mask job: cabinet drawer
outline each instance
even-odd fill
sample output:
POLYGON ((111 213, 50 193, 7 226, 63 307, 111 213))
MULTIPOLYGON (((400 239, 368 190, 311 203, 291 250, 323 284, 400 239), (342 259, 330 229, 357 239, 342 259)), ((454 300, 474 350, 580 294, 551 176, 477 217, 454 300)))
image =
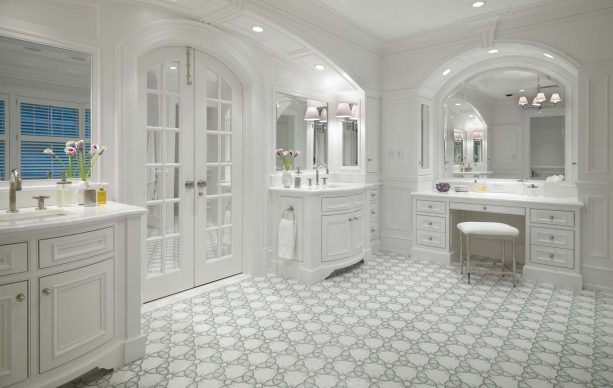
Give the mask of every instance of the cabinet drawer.
POLYGON ((369 235, 371 240, 374 240, 379 238, 379 227, 377 222, 371 222, 369 226, 369 235))
POLYGON ((353 207, 357 209, 361 209, 364 203, 364 195, 362 194, 355 194, 357 195, 353 195, 353 207))
POLYGON ((416 217, 416 229, 421 230, 435 232, 439 232, 441 233, 445 231, 446 218, 421 215, 418 214, 416 217))
POLYGON ((574 250, 563 249, 533 245, 531 245, 531 256, 530 261, 533 263, 568 268, 574 268, 574 250))
POLYGON ((553 247, 565 249, 574 249, 574 231, 570 230, 551 229, 531 227, 531 244, 536 245, 553 247))
POLYGON ((340 197, 326 197, 322 198, 322 211, 325 212, 337 211, 346 210, 350 210, 352 206, 352 196, 342 196, 340 197))
POLYGON ((446 213, 446 206, 445 202, 437 201, 420 200, 416 200, 416 210, 419 212, 424 212, 442 214, 446 213))
POLYGON ((575 222, 574 217, 574 212, 570 211, 543 210, 543 209, 531 209, 531 223, 538 223, 554 225, 565 226, 574 226, 575 222))
POLYGON ((371 202, 369 208, 369 215, 370 219, 378 219, 379 209, 378 203, 376 202, 371 202))
POLYGON ((441 233, 425 231, 418 230, 416 233, 417 239, 416 243, 422 245, 440 248, 444 248, 446 244, 445 243, 445 234, 441 233))
POLYGON ((370 201, 378 201, 380 195, 379 188, 370 188, 368 191, 368 196, 370 201))
POLYGON ((23 243, 9 244, 0 246, 0 276, 3 275, 13 274, 28 271, 28 248, 27 243, 23 243))
POLYGON ((521 207, 508 206, 500 205, 491 205, 475 203, 455 202, 450 202, 450 209, 455 210, 460 210, 480 212, 484 212, 504 214, 525 215, 525 208, 521 207))
POLYGON ((114 231, 113 227, 82 233, 42 240, 39 241, 39 267, 44 268, 62 264, 86 258, 113 251, 114 247, 114 231))

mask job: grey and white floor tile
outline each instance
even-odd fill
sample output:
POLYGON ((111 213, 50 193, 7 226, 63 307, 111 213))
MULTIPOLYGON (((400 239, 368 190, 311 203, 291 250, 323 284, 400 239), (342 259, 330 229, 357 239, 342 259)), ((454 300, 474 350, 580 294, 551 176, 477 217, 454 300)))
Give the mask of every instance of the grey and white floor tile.
POLYGON ((382 253, 367 259, 365 263, 316 285, 310 286, 273 275, 244 278, 240 281, 147 310, 143 314, 143 329, 147 336, 147 356, 113 372, 94 374, 70 385, 74 387, 330 387, 583 387, 613 387, 613 294, 570 289, 523 281, 514 289, 509 276, 474 276, 470 286, 455 269, 422 262, 399 255, 382 253))

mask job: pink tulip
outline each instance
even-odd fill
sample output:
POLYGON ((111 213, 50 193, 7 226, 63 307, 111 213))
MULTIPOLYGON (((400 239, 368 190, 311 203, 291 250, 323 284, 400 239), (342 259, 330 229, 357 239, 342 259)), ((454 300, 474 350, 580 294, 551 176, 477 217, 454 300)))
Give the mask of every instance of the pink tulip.
POLYGON ((84 140, 80 140, 75 143, 76 148, 80 150, 83 150, 85 143, 85 141, 84 140))
POLYGON ((55 154, 51 148, 47 148, 45 149, 44 149, 43 153, 46 155, 48 155, 52 157, 56 155, 55 154))
POLYGON ((77 153, 77 152, 76 148, 70 146, 66 147, 65 150, 64 150, 66 154, 72 157, 76 157, 77 153))

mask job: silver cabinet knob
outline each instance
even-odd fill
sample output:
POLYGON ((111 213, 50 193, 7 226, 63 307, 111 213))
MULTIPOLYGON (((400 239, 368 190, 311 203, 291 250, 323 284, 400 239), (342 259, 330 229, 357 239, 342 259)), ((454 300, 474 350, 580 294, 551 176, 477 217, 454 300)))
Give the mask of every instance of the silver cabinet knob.
POLYGON ((552 215, 548 218, 552 221, 554 220, 554 216, 552 215))
POLYGON ((555 237, 552 235, 550 236, 549 237, 550 240, 554 240, 555 237))
POLYGON ((428 225, 431 226, 434 224, 431 222, 429 222, 428 225))
POLYGON ((207 185, 207 181, 205 180, 198 180, 197 183, 197 187, 202 188, 206 187, 207 185))
POLYGON ((368 158, 367 161, 370 162, 374 159, 371 158, 368 158))
POLYGON ((353 219, 354 218, 350 217, 348 219, 349 222, 353 221, 353 219))
POLYGON ((483 209, 484 211, 487 210, 487 206, 483 206, 483 209))
POLYGON ((357 217, 355 217, 352 219, 356 221, 360 218, 356 216, 357 217))
POLYGON ((370 213, 371 215, 375 215, 377 213, 375 211, 371 211, 370 213))
POLYGON ((376 232, 376 229, 375 228, 371 228, 370 230, 372 233, 376 232))
POLYGON ((549 258, 552 259, 554 258, 554 254, 549 254, 549 258))
POLYGON ((432 241, 433 238, 431 236, 427 238, 429 239, 427 240, 432 241))
POLYGON ((27 297, 23 294, 19 294, 16 296, 16 300, 19 302, 21 302, 25 300, 26 298, 27 297))
POLYGON ((42 290, 42 293, 45 295, 49 295, 53 292, 52 291, 50 288, 46 288, 42 290))
POLYGON ((195 186, 195 182, 190 180, 189 180, 185 182, 185 187, 189 189, 194 188, 195 186))
POLYGON ((204 193, 200 191, 199 193, 198 191, 198 196, 204 196, 204 193))

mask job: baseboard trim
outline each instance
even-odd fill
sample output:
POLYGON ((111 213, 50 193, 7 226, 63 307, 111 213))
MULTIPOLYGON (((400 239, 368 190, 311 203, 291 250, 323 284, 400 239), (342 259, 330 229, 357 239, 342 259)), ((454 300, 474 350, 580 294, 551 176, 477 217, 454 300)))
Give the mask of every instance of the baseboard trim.
POLYGON ((146 350, 146 335, 142 334, 135 337, 130 338, 125 342, 124 347, 124 363, 126 364, 144 357, 146 350))
POLYGON ((538 267, 528 264, 523 267, 523 279, 539 282, 542 282, 559 285, 576 289, 583 289, 583 278, 581 274, 571 273, 549 268, 538 267))

